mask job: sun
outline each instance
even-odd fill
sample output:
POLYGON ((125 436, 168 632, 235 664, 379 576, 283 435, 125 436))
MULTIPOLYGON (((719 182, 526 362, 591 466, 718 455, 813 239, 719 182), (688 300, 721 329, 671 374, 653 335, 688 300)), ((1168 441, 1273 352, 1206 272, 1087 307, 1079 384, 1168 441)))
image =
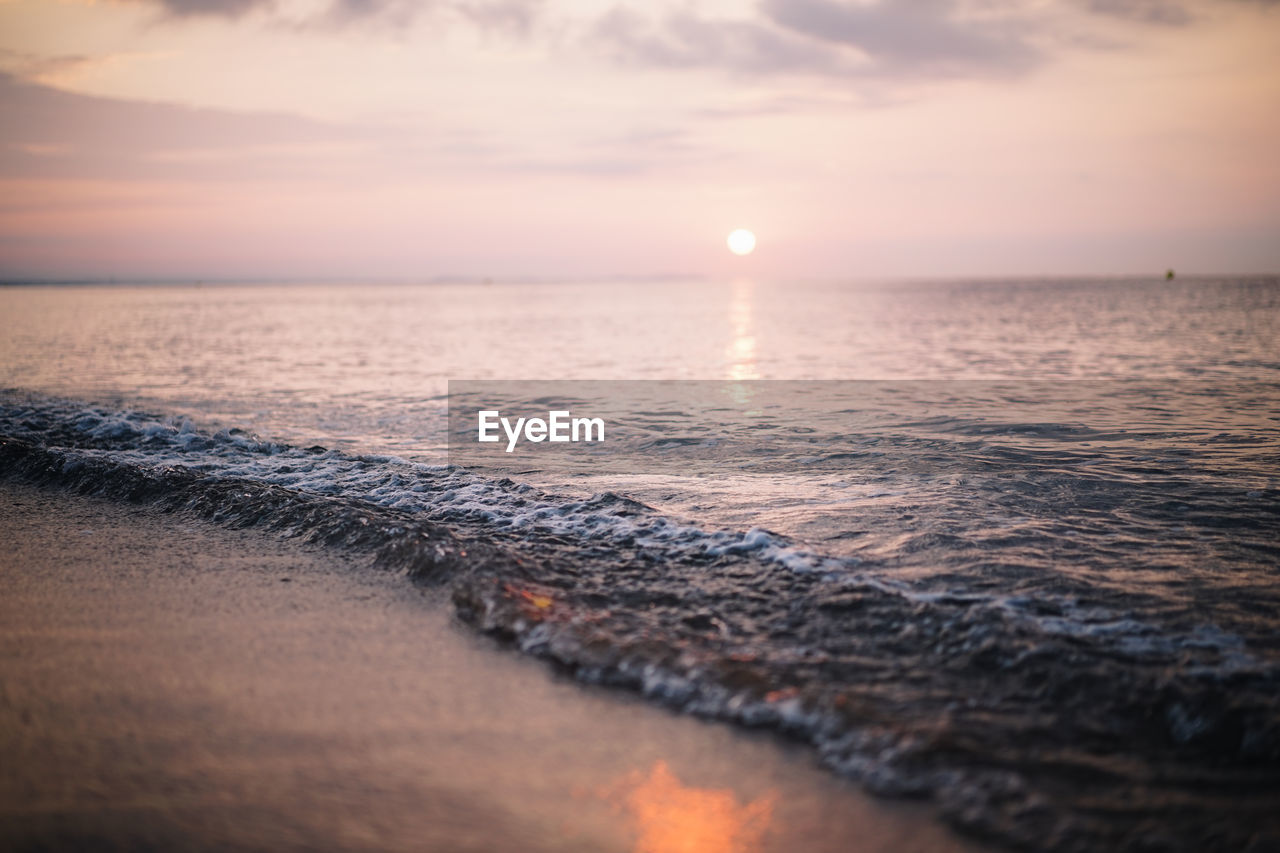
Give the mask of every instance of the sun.
POLYGON ((731 232, 727 238, 727 243, 730 250, 736 255, 743 256, 750 254, 754 249, 756 245, 756 237, 750 230, 740 228, 731 232))

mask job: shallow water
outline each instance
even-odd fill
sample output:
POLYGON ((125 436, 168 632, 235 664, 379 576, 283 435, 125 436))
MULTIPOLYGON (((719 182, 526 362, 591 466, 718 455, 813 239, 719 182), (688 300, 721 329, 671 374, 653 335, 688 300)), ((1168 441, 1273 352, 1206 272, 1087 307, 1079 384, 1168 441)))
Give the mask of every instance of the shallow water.
POLYGON ((512 285, 12 288, 0 291, 0 386, 36 392, 8 394, 0 418, 10 470, 87 490, 168 501, 240 523, 268 523, 297 534, 392 550, 413 524, 443 524, 461 543, 414 550, 407 567, 450 584, 462 616, 594 681, 625 684, 690 711, 786 729, 815 744, 829 765, 882 791, 932 793, 956 823, 1006 839, 1069 850, 1143 843, 1175 849, 1229 849, 1278 831, 1270 806, 1280 795, 1280 572, 1280 281, 1252 280, 886 283, 882 284, 648 283, 512 285), (511 476, 446 467, 448 379, 570 379, 729 379, 759 395, 822 389, 801 433, 789 402, 726 436, 699 471, 663 461, 701 423, 686 406, 648 416, 631 452, 646 463, 577 474, 548 467, 511 476), (755 379, 880 381, 752 385, 755 379), (840 394, 864 402, 851 429, 840 394))

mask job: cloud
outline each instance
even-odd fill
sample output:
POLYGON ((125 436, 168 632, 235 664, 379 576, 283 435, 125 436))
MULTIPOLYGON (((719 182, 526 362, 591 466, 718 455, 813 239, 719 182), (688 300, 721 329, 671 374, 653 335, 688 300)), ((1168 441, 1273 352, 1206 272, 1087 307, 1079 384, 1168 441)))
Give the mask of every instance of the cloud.
MULTIPOLYGON (((637 11, 637 7, 618 4, 596 19, 588 34, 595 46, 624 64, 664 68, 712 68, 755 74, 799 73, 870 81, 1008 77, 1024 75, 1050 60, 1055 51, 1092 44, 1114 44, 1100 37, 1099 27, 1117 18, 1146 27, 1188 27, 1215 5, 1205 0, 1058 0, 1049 3, 1021 0, 761 0, 749 17, 711 18, 683 9, 663 14, 637 11)), ((1231 0, 1230 5, 1277 8, 1280 0, 1231 0)))
POLYGON ((717 67, 749 72, 804 71, 833 71, 838 63, 838 57, 825 47, 754 21, 709 20, 689 13, 675 13, 656 23, 625 7, 614 7, 596 22, 590 33, 591 40, 623 63, 670 68, 717 67))
MULTIPOLYGON (((1085 0, 1084 5, 1087 10, 1097 14, 1126 20, 1142 24, 1165 26, 1184 26, 1192 24, 1201 12, 1208 11, 1215 4, 1196 0, 1085 0)), ((1280 7, 1280 0, 1234 0, 1234 4, 1239 6, 1280 7)))
POLYGON ((531 31, 535 22, 543 12, 545 5, 544 0, 469 0, 453 4, 453 9, 463 17, 482 30, 524 35, 531 31))
POLYGON ((0 71, 0 177, 118 179, 236 177, 250 174, 283 176, 302 167, 296 154, 304 150, 321 151, 360 142, 360 133, 344 127, 283 114, 233 112, 76 94, 21 80, 11 74, 0 71))
POLYGON ((734 20, 704 18, 687 12, 676 12, 655 22, 625 7, 615 7, 597 20, 590 37, 620 61, 669 68, 714 67, 752 73, 796 72, 849 77, 943 77, 1016 75, 1034 68, 1043 58, 1014 14, 968 19, 961 16, 958 5, 947 0, 918 0, 912 3, 877 2, 870 4, 817 0, 763 0, 758 18, 734 20))
POLYGON ((339 28, 358 23, 376 21, 398 28, 406 26, 414 19, 419 11, 418 4, 401 0, 333 0, 327 11, 318 18, 311 20, 310 24, 339 28))
POLYGON ((510 137, 437 129, 425 131, 403 126, 344 125, 279 113, 251 113, 86 95, 59 90, 0 71, 0 179, 143 181, 345 181, 401 183, 435 173, 474 170, 479 174, 510 173, 568 175, 583 177, 624 177, 648 173, 657 168, 679 168, 711 154, 691 144, 680 131, 668 128, 642 129, 551 150, 511 141, 510 137))
POLYGON ((175 18, 218 17, 227 18, 239 18, 255 10, 268 8, 273 5, 273 0, 149 0, 160 6, 168 16, 175 18))
POLYGON ((0 49, 0 68, 23 78, 36 79, 74 75, 86 70, 102 65, 109 57, 81 54, 41 55, 29 52, 6 49, 0 49))
POLYGON ((1171 26, 1182 26, 1188 24, 1193 20, 1193 16, 1183 4, 1166 0, 1088 0, 1086 7, 1091 12, 1141 23, 1171 26))
POLYGON ((826 42, 856 51, 868 59, 875 71, 898 74, 958 76, 966 75, 1015 74, 1029 70, 1040 61, 1040 52, 1032 45, 1015 18, 985 16, 981 18, 962 18, 958 5, 948 0, 917 0, 911 3, 897 3, 886 0, 870 4, 817 0, 764 0, 763 10, 767 17, 779 26, 821 42, 826 42))
POLYGON ((17 78, 61 88, 70 88, 81 78, 108 68, 136 62, 160 59, 172 55, 164 52, 119 52, 107 53, 42 55, 25 51, 0 49, 0 72, 12 73, 17 78))
MULTIPOLYGON (((544 10, 547 0, 331 0, 327 8, 302 22, 300 29, 338 29, 355 26, 374 26, 396 31, 409 27, 425 15, 441 10, 481 30, 516 35, 527 35, 544 10)), ((242 18, 253 11, 274 9, 275 0, 134 0, 159 5, 170 18, 185 19, 203 17, 242 18)))
MULTIPOLYGON (((327 6, 300 21, 293 21, 295 30, 336 29, 358 26, 374 26, 394 31, 409 27, 424 15, 441 10, 482 30, 518 35, 528 34, 546 6, 546 0, 330 0, 327 6)), ((276 8, 277 0, 131 0, 135 2, 159 7, 169 20, 183 20, 203 18, 239 19, 257 11, 269 11, 276 8)))

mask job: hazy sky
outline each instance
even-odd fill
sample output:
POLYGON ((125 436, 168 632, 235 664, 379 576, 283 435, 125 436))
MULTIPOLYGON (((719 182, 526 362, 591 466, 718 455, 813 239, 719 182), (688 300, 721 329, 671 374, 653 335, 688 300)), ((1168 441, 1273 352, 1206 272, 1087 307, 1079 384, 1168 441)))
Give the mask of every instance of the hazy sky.
POLYGON ((548 0, 0 0, 0 276, 247 277, 584 276, 670 274, 785 276, 977 275, 1275 271, 1280 270, 1280 0, 715 0, 704 2, 548 0), (723 238, 739 225, 756 231, 759 249, 746 259, 729 255, 723 238))

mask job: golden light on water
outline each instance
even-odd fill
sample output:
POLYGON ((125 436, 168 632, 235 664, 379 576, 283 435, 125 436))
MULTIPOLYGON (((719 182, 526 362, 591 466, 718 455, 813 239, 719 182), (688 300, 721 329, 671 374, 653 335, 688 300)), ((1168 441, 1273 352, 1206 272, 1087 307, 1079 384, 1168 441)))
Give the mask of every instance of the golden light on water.
POLYGON ((772 790, 750 803, 741 803, 733 791, 685 786, 662 760, 658 760, 647 775, 636 774, 627 780, 621 799, 633 822, 637 835, 634 853, 751 853, 758 850, 771 825, 777 794, 772 790))
POLYGON ((740 228, 731 232, 727 238, 727 243, 730 250, 736 255, 743 256, 750 254, 754 249, 756 245, 756 236, 749 230, 740 228))
POLYGON ((735 381, 759 379, 760 375, 757 368, 757 358, 753 303, 754 286, 749 280, 734 281, 729 308, 730 338, 726 353, 728 364, 728 378, 735 381))

